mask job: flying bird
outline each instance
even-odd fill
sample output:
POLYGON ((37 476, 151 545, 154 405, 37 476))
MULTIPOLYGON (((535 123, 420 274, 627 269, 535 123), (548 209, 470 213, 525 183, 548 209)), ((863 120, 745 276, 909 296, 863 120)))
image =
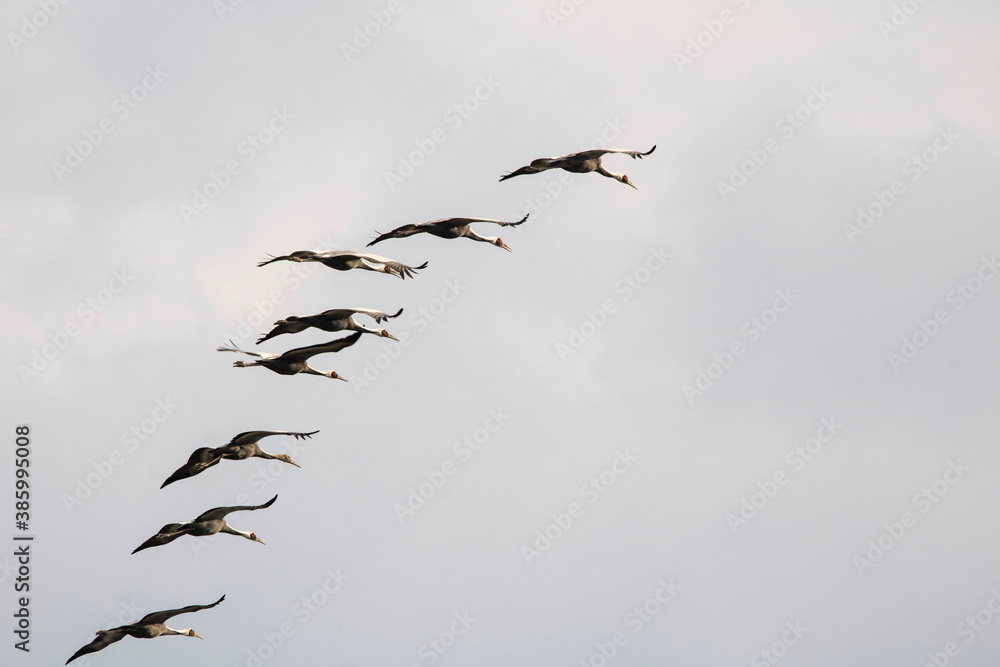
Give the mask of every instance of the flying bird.
POLYGON ((331 268, 342 271, 354 269, 361 269, 387 273, 401 278, 412 277, 414 272, 428 266, 427 262, 415 267, 411 267, 385 257, 372 254, 343 250, 318 252, 310 251, 298 251, 282 256, 269 256, 266 260, 259 262, 256 266, 261 267, 276 261, 286 260, 296 262, 319 262, 331 268))
POLYGON ((530 165, 516 170, 501 177, 500 181, 520 175, 538 173, 549 169, 560 168, 573 173, 586 173, 595 171, 637 189, 625 174, 614 173, 606 170, 601 163, 602 156, 609 153, 622 153, 638 159, 650 154, 656 149, 655 144, 650 150, 644 153, 636 151, 617 149, 597 149, 584 151, 553 158, 540 158, 532 161, 530 165))
POLYGON ((166 626, 166 621, 175 616, 211 608, 219 604, 226 598, 224 594, 220 599, 209 605, 192 605, 177 609, 154 612, 146 615, 138 621, 108 630, 97 631, 97 638, 87 645, 79 649, 65 664, 69 663, 84 655, 99 651, 127 636, 131 636, 136 638, 149 639, 161 636, 174 635, 203 638, 192 629, 175 630, 166 626))
POLYGON ((281 375, 292 375, 300 373, 319 375, 334 379, 347 380, 339 375, 334 371, 319 371, 310 367, 307 362, 309 358, 319 354, 337 352, 354 344, 362 336, 361 331, 349 336, 322 344, 292 349, 281 354, 245 351, 238 348, 230 341, 230 346, 219 346, 216 351, 231 351, 259 358, 255 361, 250 362, 238 361, 234 362, 234 367, 242 367, 263 366, 281 375))
POLYGON ((387 233, 381 234, 371 242, 366 245, 371 246, 384 240, 392 238, 401 238, 424 232, 441 238, 450 239, 465 237, 478 241, 487 242, 510 251, 512 250, 498 237, 484 237, 479 235, 471 229, 471 224, 480 222, 497 224, 502 227, 507 226, 516 226, 525 222, 528 217, 527 213, 522 219, 516 222, 508 222, 492 219, 470 218, 446 218, 423 223, 403 225, 387 233))
POLYGON ((254 457, 277 460, 299 467, 287 454, 273 455, 262 450, 258 444, 259 440, 274 435, 286 435, 301 439, 309 438, 319 431, 305 433, 295 432, 269 431, 253 431, 238 434, 227 444, 218 448, 204 447, 196 449, 190 456, 186 464, 179 468, 161 485, 161 489, 176 481, 194 476, 219 463, 221 459, 242 460, 254 457))
POLYGON ((359 332, 373 334, 399 341, 385 329, 380 330, 367 327, 359 323, 353 316, 357 314, 367 315, 379 323, 391 318, 398 317, 403 311, 402 307, 395 314, 389 315, 381 311, 370 309, 336 309, 328 310, 318 314, 302 317, 292 316, 275 322, 275 327, 267 334, 257 340, 257 344, 279 335, 289 333, 297 333, 307 329, 313 327, 329 332, 335 332, 347 329, 359 332))
POLYGON ((240 506, 220 507, 211 509, 198 516, 194 521, 187 523, 174 523, 163 526, 157 534, 147 540, 132 552, 132 555, 142 550, 167 544, 186 534, 194 536, 204 536, 213 535, 221 532, 240 536, 250 540, 264 544, 253 532, 239 531, 229 526, 225 518, 228 514, 238 511, 251 511, 270 507, 279 496, 275 495, 272 499, 262 505, 254 506, 240 506))

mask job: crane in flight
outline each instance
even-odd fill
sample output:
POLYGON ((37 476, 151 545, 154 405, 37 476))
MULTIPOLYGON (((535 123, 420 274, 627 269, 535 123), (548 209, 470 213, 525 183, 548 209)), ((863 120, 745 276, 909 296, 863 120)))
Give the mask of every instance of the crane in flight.
POLYGON ((540 158, 532 161, 531 164, 506 174, 498 180, 502 181, 520 175, 538 173, 549 169, 560 168, 573 173, 587 173, 595 171, 600 174, 611 178, 637 189, 635 185, 628 179, 627 175, 608 171, 602 166, 601 157, 610 153, 619 153, 628 155, 635 159, 640 159, 644 156, 651 154, 655 149, 655 144, 650 150, 644 153, 636 151, 617 149, 599 149, 589 150, 552 158, 540 158))
POLYGON ((278 256, 271 256, 257 264, 258 268, 280 260, 299 262, 319 262, 330 268, 342 271, 354 269, 360 269, 387 273, 401 278, 412 277, 415 271, 426 268, 427 262, 415 267, 411 267, 391 259, 373 254, 344 250, 318 252, 312 251, 297 251, 288 255, 278 256))
POLYGON ((325 343, 293 349, 280 354, 264 352, 254 352, 241 350, 230 341, 230 346, 217 346, 217 351, 227 351, 240 353, 259 358, 253 362, 237 361, 233 363, 234 367, 242 367, 263 366, 281 375, 292 375, 300 373, 319 375, 333 379, 347 380, 339 375, 334 371, 321 371, 311 368, 307 362, 309 358, 319 354, 337 352, 354 344, 362 336, 361 332, 357 332, 349 336, 325 343))
POLYGON ((254 431, 237 434, 227 445, 215 448, 205 447, 196 449, 190 456, 186 464, 179 468, 161 485, 161 489, 176 481, 194 476, 219 463, 222 459, 243 460, 254 457, 276 460, 296 466, 301 467, 286 454, 273 455, 262 450, 258 444, 260 439, 276 435, 285 435, 300 439, 309 438, 319 431, 303 433, 299 432, 267 431, 254 431))
POLYGON ((395 314, 389 315, 379 310, 354 308, 355 309, 336 309, 328 310, 318 314, 302 317, 292 316, 275 322, 274 328, 268 333, 257 340, 257 345, 276 336, 288 333, 297 333, 312 327, 329 332, 335 332, 347 329, 364 333, 369 333, 399 341, 385 329, 380 330, 367 327, 359 323, 353 316, 357 314, 365 315, 374 319, 376 323, 380 323, 388 319, 398 317, 403 311, 402 307, 395 314))
POLYGON ((221 532, 240 536, 250 540, 264 544, 253 532, 240 531, 233 528, 228 524, 225 517, 232 512, 241 511, 252 511, 270 507, 278 497, 277 493, 273 498, 261 505, 255 506, 234 506, 213 508, 201 514, 193 522, 167 524, 160 529, 157 534, 147 540, 131 553, 134 554, 145 549, 165 545, 186 534, 194 536, 204 536, 213 535, 221 532))
POLYGON ((436 220, 423 223, 403 225, 387 233, 381 234, 366 246, 371 246, 384 240, 392 238, 401 238, 420 233, 427 233, 441 238, 450 239, 465 237, 477 241, 486 242, 498 246, 508 251, 512 250, 498 237, 487 237, 481 236, 471 229, 471 224, 480 222, 497 224, 502 227, 509 226, 517 226, 525 222, 528 217, 527 213, 520 221, 510 222, 491 219, 471 218, 449 218, 436 220))
POLYGON ((215 607, 225 599, 224 594, 221 598, 212 604, 202 605, 191 605, 182 608, 155 612, 148 614, 138 621, 112 629, 97 631, 97 638, 77 651, 65 664, 69 663, 84 655, 99 651, 127 636, 144 639, 150 639, 162 636, 176 635, 203 638, 190 628, 178 630, 167 627, 166 622, 171 618, 181 614, 194 612, 215 607))

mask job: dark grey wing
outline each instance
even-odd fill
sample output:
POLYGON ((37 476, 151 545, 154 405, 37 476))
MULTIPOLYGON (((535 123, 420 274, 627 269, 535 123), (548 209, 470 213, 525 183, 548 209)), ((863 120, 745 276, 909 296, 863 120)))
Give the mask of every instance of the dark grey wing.
POLYGON ((161 485, 161 489, 170 484, 176 481, 196 475, 208 468, 217 464, 222 457, 222 453, 218 449, 214 448, 205 447, 196 449, 190 456, 187 462, 168 477, 166 481, 161 485))
POLYGON ((365 246, 371 246, 384 240, 392 238, 401 238, 411 236, 419 233, 426 232, 428 228, 427 223, 419 224, 406 224, 386 233, 380 233, 376 231, 377 237, 365 246))
POLYGON ((157 534, 147 540, 132 552, 132 555, 142 550, 167 544, 177 539, 186 533, 186 528, 189 524, 175 523, 164 525, 157 534))
POLYGON ((468 223, 474 223, 481 222, 497 224, 502 227, 509 226, 517 226, 523 223, 527 220, 529 214, 526 214, 520 221, 510 222, 492 219, 472 218, 464 218, 460 219, 468 223))
POLYGON ((584 159, 591 159, 605 154, 612 153, 625 154, 630 156, 634 159, 639 159, 652 153, 656 149, 656 144, 648 151, 644 152, 622 149, 599 149, 576 154, 578 156, 588 156, 584 159))
POLYGON ((225 594, 215 602, 205 605, 191 605, 177 609, 154 612, 147 615, 133 625, 151 625, 164 623, 174 616, 181 614, 194 612, 215 607, 225 599, 225 594))
POLYGON ((275 435, 283 435, 292 436, 298 439, 305 438, 309 438, 319 431, 315 431, 306 433, 298 432, 272 431, 261 430, 257 431, 245 432, 235 435, 225 447, 237 446, 251 444, 255 443, 264 438, 275 435))
POLYGON ((390 315, 384 312, 378 310, 372 309, 356 308, 358 309, 344 309, 348 312, 366 315, 374 319, 377 324, 385 320, 398 317, 403 311, 402 307, 394 314, 390 315))
POLYGON ((531 165, 520 168, 505 175, 499 179, 501 182, 510 178, 521 175, 538 173, 559 166, 553 162, 563 159, 566 155, 560 158, 540 158, 532 161, 531 165))
POLYGON ((250 511, 262 509, 270 507, 278 498, 277 493, 273 498, 261 505, 253 506, 234 506, 213 508, 203 513, 195 519, 193 523, 199 523, 205 521, 210 521, 222 519, 230 513, 237 511, 250 511))
POLYGON ((92 642, 81 648, 70 658, 63 664, 68 664, 80 657, 87 654, 99 651, 116 642, 124 638, 128 633, 121 629, 114 629, 106 631, 99 631, 96 638, 92 642))
POLYGON ((361 332, 357 332, 352 335, 325 343, 316 345, 293 349, 286 352, 280 356, 289 361, 294 362, 306 361, 313 356, 324 353, 330 353, 339 351, 354 344, 361 337, 361 332))

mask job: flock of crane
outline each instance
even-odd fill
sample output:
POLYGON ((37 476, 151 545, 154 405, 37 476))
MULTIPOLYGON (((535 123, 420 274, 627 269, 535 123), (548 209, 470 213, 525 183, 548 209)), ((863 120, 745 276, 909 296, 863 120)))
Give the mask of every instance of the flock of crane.
MULTIPOLYGON (((283 334, 297 333, 312 327, 329 332, 349 330, 354 334, 325 343, 292 349, 280 354, 242 350, 231 343, 216 349, 257 357, 253 362, 235 361, 234 367, 262 366, 282 375, 311 374, 347 381, 334 371, 321 371, 311 368, 307 361, 318 354, 337 352, 354 344, 365 333, 397 340, 387 330, 367 327, 355 320, 356 315, 368 316, 378 324, 401 315, 402 309, 391 315, 374 309, 330 309, 322 313, 303 317, 293 316, 277 321, 272 330, 258 339, 257 344, 283 334)), ((225 446, 197 448, 190 456, 187 462, 168 477, 159 488, 201 473, 225 459, 244 460, 254 457, 275 460, 299 467, 287 454, 267 454, 258 444, 261 439, 279 434, 305 440, 318 432, 252 431, 238 434, 225 446)), ((98 631, 94 640, 74 653, 65 664, 87 654, 99 651, 127 636, 142 638, 176 635, 201 638, 192 628, 174 630, 165 624, 172 617, 215 607, 225 599, 224 595, 215 602, 150 613, 137 621, 111 629, 98 631)), ((268 508, 278 499, 276 495, 262 505, 217 507, 203 513, 191 522, 167 524, 131 553, 165 545, 185 535, 206 536, 224 533, 263 543, 255 533, 233 529, 225 519, 229 514, 240 511, 254 511, 268 508)), ((404 279, 427 266, 427 262, 414 267, 374 254, 350 251, 298 251, 287 255, 270 257, 259 263, 258 268, 277 261, 318 262, 340 271, 358 269, 381 272, 404 279)), ((448 218, 417 224, 407 224, 376 237, 368 246, 393 238, 402 238, 424 232, 445 239, 468 238, 512 251, 499 237, 480 236, 470 226, 475 223, 491 223, 501 227, 521 225, 528 219, 526 214, 521 220, 510 222, 481 218, 448 218)), ((500 181, 520 175, 538 173, 549 169, 560 168, 573 173, 595 172, 635 188, 626 175, 607 171, 601 163, 602 156, 609 153, 622 153, 638 159, 654 152, 655 145, 647 152, 613 149, 595 149, 553 158, 541 158, 503 176, 500 181)))

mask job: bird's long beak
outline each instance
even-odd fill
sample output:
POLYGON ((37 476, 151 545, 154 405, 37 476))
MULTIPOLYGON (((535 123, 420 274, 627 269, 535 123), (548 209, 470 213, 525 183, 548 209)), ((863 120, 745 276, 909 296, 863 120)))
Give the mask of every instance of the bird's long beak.
POLYGON ((399 339, 392 335, 387 332, 386 333, 384 337, 387 337, 395 341, 399 342, 399 339))
POLYGON ((638 188, 630 181, 626 181, 626 184, 632 187, 637 190, 638 188))
POLYGON ((193 636, 198 638, 200 639, 204 639, 204 638, 196 633, 194 633, 193 636))
POLYGON ((297 467, 301 468, 301 466, 289 458, 288 461, 288 463, 297 467))
POLYGON ((500 247, 501 247, 509 252, 512 252, 512 249, 507 245, 501 241, 500 247))
POLYGON ((343 381, 348 382, 348 380, 347 379, 343 377, 338 375, 337 377, 336 375, 336 379, 342 380, 343 381))

